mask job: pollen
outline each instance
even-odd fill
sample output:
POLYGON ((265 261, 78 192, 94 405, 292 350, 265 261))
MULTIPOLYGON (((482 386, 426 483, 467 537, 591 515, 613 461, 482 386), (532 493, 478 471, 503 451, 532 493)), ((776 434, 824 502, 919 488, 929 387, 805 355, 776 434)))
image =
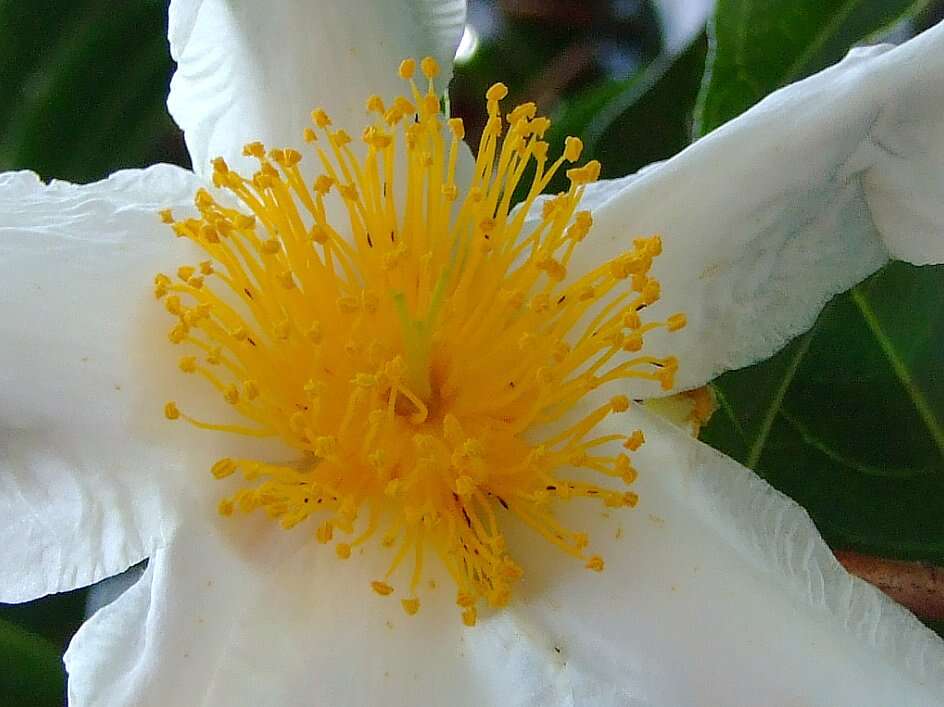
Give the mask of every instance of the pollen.
POLYGON ((638 238, 612 259, 582 274, 570 266, 574 251, 592 238, 592 214, 578 208, 585 189, 601 172, 595 160, 575 167, 584 147, 577 138, 568 138, 561 156, 552 160, 543 137, 550 124, 530 102, 501 115, 508 88, 496 83, 485 94, 488 116, 469 183, 457 184, 457 165, 465 129, 460 119, 443 116, 436 61, 406 59, 398 69, 406 95, 366 100, 367 128, 346 133, 319 107, 304 135, 309 155, 250 142, 243 153, 259 162, 255 174, 240 175, 219 158, 213 162, 213 190, 200 190, 194 199, 200 217, 177 220, 170 211, 159 212, 176 237, 188 238, 204 252, 200 262, 154 278, 153 291, 173 320, 167 339, 185 350, 178 363, 182 373, 203 379, 233 413, 227 421, 204 421, 167 402, 163 415, 211 432, 277 439, 287 448, 291 463, 233 456, 218 460, 209 471, 234 491, 217 506, 223 516, 262 512, 291 533, 307 526, 312 543, 331 545, 341 561, 369 543, 389 557, 370 571, 378 601, 397 592, 405 614, 416 614, 429 557, 437 558, 453 578, 462 623, 474 627, 481 607, 506 606, 526 564, 509 554, 503 529, 512 515, 533 531, 537 543, 545 543, 590 571, 604 571, 604 558, 588 552, 593 538, 560 522, 554 510, 563 502, 598 503, 604 508, 634 507, 639 497, 626 488, 638 475, 628 455, 645 443, 641 430, 602 435, 597 428, 606 417, 622 415, 635 404, 618 387, 632 378, 672 389, 679 361, 644 354, 646 335, 655 330, 677 331, 686 325, 684 314, 647 322, 647 308, 661 297, 660 283, 649 273, 663 246, 658 235, 638 238), (611 383, 615 393, 604 403, 588 410, 588 392, 611 383), (538 200, 560 170, 570 179, 568 190, 538 200))

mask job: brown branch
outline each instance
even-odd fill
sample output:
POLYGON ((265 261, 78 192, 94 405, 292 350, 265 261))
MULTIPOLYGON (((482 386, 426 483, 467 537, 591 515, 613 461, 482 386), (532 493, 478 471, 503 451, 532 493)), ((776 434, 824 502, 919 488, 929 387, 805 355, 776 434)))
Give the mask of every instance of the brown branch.
POLYGON ((836 557, 848 572, 869 582, 910 610, 920 618, 931 620, 944 620, 944 568, 917 562, 907 562, 876 557, 849 551, 835 551, 836 557))

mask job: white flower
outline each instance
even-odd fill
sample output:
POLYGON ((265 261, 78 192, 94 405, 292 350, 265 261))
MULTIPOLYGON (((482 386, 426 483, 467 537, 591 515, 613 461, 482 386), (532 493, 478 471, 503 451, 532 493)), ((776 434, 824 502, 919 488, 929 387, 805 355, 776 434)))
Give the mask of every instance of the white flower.
MULTIPOLYGON (((66 656, 72 705, 551 704, 638 705, 939 704, 944 684, 944 644, 907 612, 840 568, 803 511, 748 470, 635 406, 618 423, 644 429, 647 442, 633 454, 640 504, 604 519, 589 502, 560 504, 569 527, 585 530, 608 564, 598 575, 511 523, 509 545, 525 573, 508 607, 482 613, 471 630, 458 621, 451 581, 430 561, 423 578, 439 577, 415 617, 366 589, 390 562, 374 542, 345 563, 313 539, 313 521, 287 532, 257 515, 223 518, 215 511, 222 487, 205 472, 214 461, 245 449, 257 459, 286 452, 163 421, 159 408, 185 384, 166 341, 166 315, 150 296, 151 276, 195 257, 155 216, 160 208, 188 214, 217 154, 248 174, 241 148, 251 140, 298 149, 311 107, 320 105, 353 134, 365 122, 364 97, 402 92, 395 67, 403 56, 436 56, 445 74, 464 21, 464 2, 425 0, 267 3, 175 0, 170 9, 170 48, 179 65, 168 104, 185 134, 197 174, 164 165, 119 173, 93 185, 43 184, 29 172, 0 175, 0 600, 16 602, 93 583, 150 557, 142 580, 80 628, 66 656)), ((679 357, 678 388, 699 386, 721 371, 762 359, 811 324, 824 302, 894 257, 917 263, 944 261, 944 25, 902 45, 855 50, 839 65, 779 92, 675 157, 632 176, 589 186, 581 207, 593 209, 594 229, 569 266, 575 273, 617 256, 636 234, 662 233, 664 249, 651 270, 662 283, 662 298, 646 310, 654 320, 684 310, 689 326, 667 337, 647 337, 646 350, 679 357)), ((213 405, 202 385, 185 389, 180 407, 213 405)), ((653 391, 625 385, 631 397, 653 391)))

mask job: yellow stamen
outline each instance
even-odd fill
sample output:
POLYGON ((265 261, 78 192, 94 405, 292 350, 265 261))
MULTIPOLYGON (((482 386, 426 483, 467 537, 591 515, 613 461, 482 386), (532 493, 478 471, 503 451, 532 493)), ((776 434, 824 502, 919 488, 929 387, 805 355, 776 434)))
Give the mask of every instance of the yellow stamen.
POLYGON ((591 539, 560 525, 553 512, 557 502, 585 498, 611 508, 634 507, 639 497, 619 486, 637 478, 629 456, 645 441, 640 430, 624 435, 593 433, 602 419, 631 409, 631 400, 621 393, 556 433, 541 434, 542 425, 559 421, 599 385, 639 378, 671 389, 679 362, 642 354, 647 334, 658 327, 674 332, 686 325, 683 313, 650 323, 641 316, 662 294, 649 269, 663 247, 659 235, 636 239, 625 251, 587 273, 574 274, 568 264, 593 227, 592 214, 577 209, 585 187, 599 176, 599 163, 565 167, 581 158, 582 142, 568 137, 561 157, 550 162, 543 136, 551 123, 530 103, 516 107, 503 119, 499 104, 508 88, 495 83, 486 94, 489 115, 467 191, 461 193, 455 175, 464 124, 443 116, 434 83, 440 67, 429 57, 418 65, 429 86, 423 94, 414 79, 418 63, 408 58, 398 68, 408 96, 367 99, 373 123, 360 133, 335 129, 327 111, 315 109, 305 136, 316 165, 306 177, 300 169, 301 153, 249 143, 243 151, 260 165, 250 178, 232 171, 221 158, 213 162, 213 183, 241 203, 240 209, 202 189, 194 200, 200 216, 177 221, 169 210, 159 214, 176 236, 189 239, 207 254, 205 261, 153 279, 154 293, 174 320, 168 339, 191 350, 178 361, 182 372, 203 378, 246 424, 202 422, 167 402, 163 414, 203 429, 247 436, 275 436, 297 455, 294 463, 222 458, 210 469, 216 478, 242 477, 241 488, 218 505, 221 515, 262 511, 286 529, 311 521, 315 542, 334 545, 341 560, 370 540, 390 549, 389 564, 370 585, 382 597, 391 594, 402 571, 410 594, 400 604, 410 616, 421 608, 417 595, 429 557, 437 556, 456 584, 463 623, 475 626, 478 605, 505 606, 523 569, 506 551, 503 517, 512 513, 549 543, 594 571, 603 571, 603 558, 586 553, 591 539), (536 208, 537 198, 558 171, 567 168, 570 188, 536 208), (571 470, 575 467, 599 473, 600 485, 571 470), (527 195, 517 212, 511 203, 515 192, 527 195), (524 225, 529 211, 541 214, 537 225, 524 225), (340 208, 347 215, 342 223, 328 218, 340 208))

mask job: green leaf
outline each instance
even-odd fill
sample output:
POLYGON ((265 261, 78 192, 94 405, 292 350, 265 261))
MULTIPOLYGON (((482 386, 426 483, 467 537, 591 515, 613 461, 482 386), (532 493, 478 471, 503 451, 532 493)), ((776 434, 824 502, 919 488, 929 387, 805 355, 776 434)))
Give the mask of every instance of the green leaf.
POLYGON ((0 672, 0 697, 6 705, 26 705, 55 707, 64 703, 65 693, 65 673, 58 649, 52 643, 13 624, 0 619, 0 664, 3 668, 0 672))
POLYGON ((702 439, 753 468, 808 509, 829 544, 887 556, 944 563, 944 375, 944 269, 894 263, 826 306, 813 329, 768 361, 721 377, 716 383, 721 408, 702 433, 702 439))
MULTIPOLYGON (((554 116, 551 130, 547 138, 551 145, 562 144, 565 136, 572 135, 580 137, 586 143, 582 159, 597 159, 602 162, 602 178, 612 178, 630 174, 650 163, 668 158, 688 145, 691 139, 691 120, 707 50, 707 39, 703 36, 694 41, 686 51, 676 57, 661 57, 627 80, 602 82, 580 92, 565 101, 554 116)), ((568 183, 562 173, 548 191, 565 189, 568 183)))
POLYGON ((0 169, 29 168, 45 176, 88 182, 124 167, 141 167, 158 160, 187 161, 173 136, 177 133, 164 107, 172 66, 165 39, 166 5, 155 1, 116 4, 102 0, 87 0, 65 4, 52 0, 36 0, 28 3, 0 0, 0 23, 5 39, 0 45, 0 88, 5 98, 0 107, 0 130, 5 138, 0 143, 0 169))
POLYGON ((23 604, 0 604, 0 701, 0 705, 29 705, 37 707, 61 707, 64 703, 66 677, 60 657, 77 629, 84 622, 87 590, 83 589, 46 596, 23 604))
MULTIPOLYGON (((702 439, 744 463, 807 508, 826 540, 833 545, 886 556, 944 562, 944 378, 939 373, 944 369, 944 269, 893 263, 848 293, 838 296, 826 307, 811 330, 768 361, 723 375, 713 383, 722 407, 702 433, 702 439)), ((840 59, 851 44, 865 41, 896 21, 919 10, 926 2, 807 1, 779 2, 720 0, 710 33, 709 65, 698 102, 699 132, 707 131, 736 116, 768 93, 840 59)))
POLYGON ((772 0, 718 0, 715 16, 709 26, 709 64, 699 97, 695 120, 695 134, 702 135, 743 112, 774 90, 812 74, 840 60, 852 45, 869 41, 903 18, 917 13, 928 4, 927 0, 772 0))

